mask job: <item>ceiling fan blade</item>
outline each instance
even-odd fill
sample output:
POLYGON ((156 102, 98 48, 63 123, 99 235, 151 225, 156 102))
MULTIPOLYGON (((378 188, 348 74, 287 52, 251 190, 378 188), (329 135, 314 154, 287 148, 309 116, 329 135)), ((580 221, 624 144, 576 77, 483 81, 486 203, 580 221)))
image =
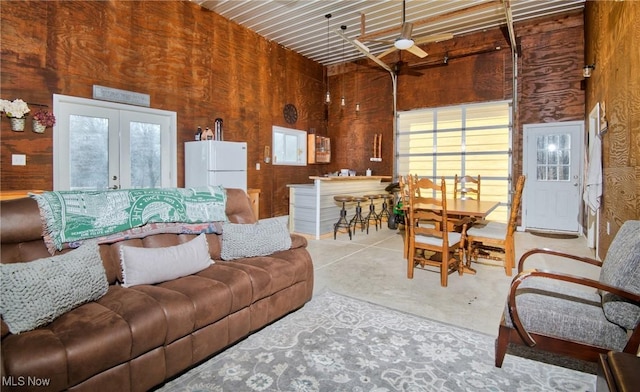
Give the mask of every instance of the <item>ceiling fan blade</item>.
POLYGON ((365 51, 368 53, 370 53, 370 49, 364 44, 358 40, 356 39, 354 39, 353 42, 356 46, 365 51))
POLYGON ((403 23, 400 38, 407 39, 411 39, 412 30, 413 28, 413 24, 409 22, 405 22, 407 23, 403 23))
POLYGON ((453 34, 449 33, 444 33, 446 34, 436 34, 422 37, 414 39, 414 43, 417 45, 425 43, 435 42, 439 42, 451 39, 453 38, 453 34))
POLYGON ((407 49, 406 50, 415 55, 421 58, 428 56, 428 53, 423 50, 416 45, 414 43, 414 45, 410 47, 407 49))
POLYGON ((394 52, 397 50, 394 46, 391 46, 391 47, 383 52, 376 57, 379 59, 380 59, 385 56, 394 52))
POLYGON ((393 73, 392 69, 385 63, 376 57, 372 55, 367 47, 358 40, 352 40, 345 35, 342 31, 336 30, 336 33, 344 40, 352 45, 367 57, 379 65, 384 69, 391 73, 393 73))

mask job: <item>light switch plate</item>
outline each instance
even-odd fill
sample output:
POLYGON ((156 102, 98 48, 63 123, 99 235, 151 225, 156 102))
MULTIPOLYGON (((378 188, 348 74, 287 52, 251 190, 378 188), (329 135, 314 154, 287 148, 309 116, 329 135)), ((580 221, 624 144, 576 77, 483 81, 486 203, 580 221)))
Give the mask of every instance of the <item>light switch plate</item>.
POLYGON ((18 165, 22 166, 26 165, 26 155, 24 154, 12 154, 12 165, 18 165))

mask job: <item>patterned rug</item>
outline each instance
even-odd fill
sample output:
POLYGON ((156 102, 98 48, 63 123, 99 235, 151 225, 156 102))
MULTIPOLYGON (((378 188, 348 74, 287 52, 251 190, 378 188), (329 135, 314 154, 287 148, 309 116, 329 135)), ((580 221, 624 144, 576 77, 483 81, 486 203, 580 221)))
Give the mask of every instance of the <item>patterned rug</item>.
POLYGON ((494 337, 477 332, 415 316, 333 293, 327 292, 315 297, 301 309, 252 335, 206 362, 164 385, 160 391, 349 391, 353 392, 416 391, 595 391, 596 376, 507 354, 502 368, 494 367, 494 337))

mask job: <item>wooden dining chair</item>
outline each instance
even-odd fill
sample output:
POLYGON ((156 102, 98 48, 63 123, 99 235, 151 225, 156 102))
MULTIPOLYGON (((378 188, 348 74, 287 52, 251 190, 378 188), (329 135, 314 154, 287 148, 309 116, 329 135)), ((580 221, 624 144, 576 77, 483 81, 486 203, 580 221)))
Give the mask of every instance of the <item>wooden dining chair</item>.
POLYGON ((467 175, 459 177, 456 173, 454 181, 454 188, 453 193, 454 199, 473 199, 480 200, 480 193, 481 179, 479 174, 476 178, 467 175))
POLYGON ((410 228, 407 224, 408 218, 407 207, 409 204, 409 181, 411 181, 415 178, 409 174, 405 176, 401 175, 398 178, 399 190, 400 188, 399 194, 400 192, 399 198, 402 205, 402 209, 404 212, 404 225, 405 233, 403 245, 404 245, 403 252, 403 256, 406 260, 408 256, 409 236, 409 232, 410 228))
POLYGON ((447 231, 449 225, 446 206, 446 184, 443 176, 440 186, 426 178, 422 178, 409 181, 409 199, 407 227, 410 228, 407 233, 408 240, 408 255, 407 259, 408 265, 407 275, 409 279, 413 278, 414 270, 418 264, 423 268, 427 265, 440 268, 441 286, 446 287, 448 283, 448 276, 451 271, 457 269, 462 276, 463 270, 464 243, 467 224, 463 225, 461 232, 447 231), (417 249, 422 250, 422 254, 418 255, 417 249), (420 224, 424 221, 429 224, 420 224), (431 253, 435 254, 428 257, 431 253))
MULTIPOLYGON (((496 258, 503 261, 506 275, 512 277, 512 270, 515 265, 515 244, 514 235, 517 225, 517 219, 521 205, 522 194, 525 182, 525 176, 521 175, 517 180, 516 187, 507 224, 501 222, 489 221, 484 225, 473 225, 467 232, 467 250, 466 254, 468 266, 472 260, 477 261, 481 250, 495 250, 496 247, 504 252, 504 256, 496 258)), ((490 258, 496 259, 495 256, 490 258)))

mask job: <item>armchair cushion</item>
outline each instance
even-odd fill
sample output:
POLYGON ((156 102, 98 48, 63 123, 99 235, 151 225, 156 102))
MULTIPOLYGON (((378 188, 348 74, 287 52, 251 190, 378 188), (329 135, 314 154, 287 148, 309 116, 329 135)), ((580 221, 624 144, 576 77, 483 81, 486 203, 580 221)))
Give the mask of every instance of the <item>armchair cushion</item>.
MULTIPOLYGON (((604 316, 600 303, 601 299, 596 290, 581 289, 569 284, 548 279, 536 277, 524 280, 517 289, 516 304, 519 317, 525 329, 529 332, 618 350, 622 352, 628 339, 627 332, 619 326, 608 321, 604 316)), ((507 304, 504 315, 506 325, 513 328, 514 326, 507 304)))
MULTIPOLYGON (((602 266, 600 277, 600 282, 640 295, 640 221, 629 220, 623 224, 610 246, 602 266)), ((608 320, 628 329, 633 329, 640 321, 640 307, 628 302, 622 298, 613 294, 601 292, 603 311, 608 320)))

